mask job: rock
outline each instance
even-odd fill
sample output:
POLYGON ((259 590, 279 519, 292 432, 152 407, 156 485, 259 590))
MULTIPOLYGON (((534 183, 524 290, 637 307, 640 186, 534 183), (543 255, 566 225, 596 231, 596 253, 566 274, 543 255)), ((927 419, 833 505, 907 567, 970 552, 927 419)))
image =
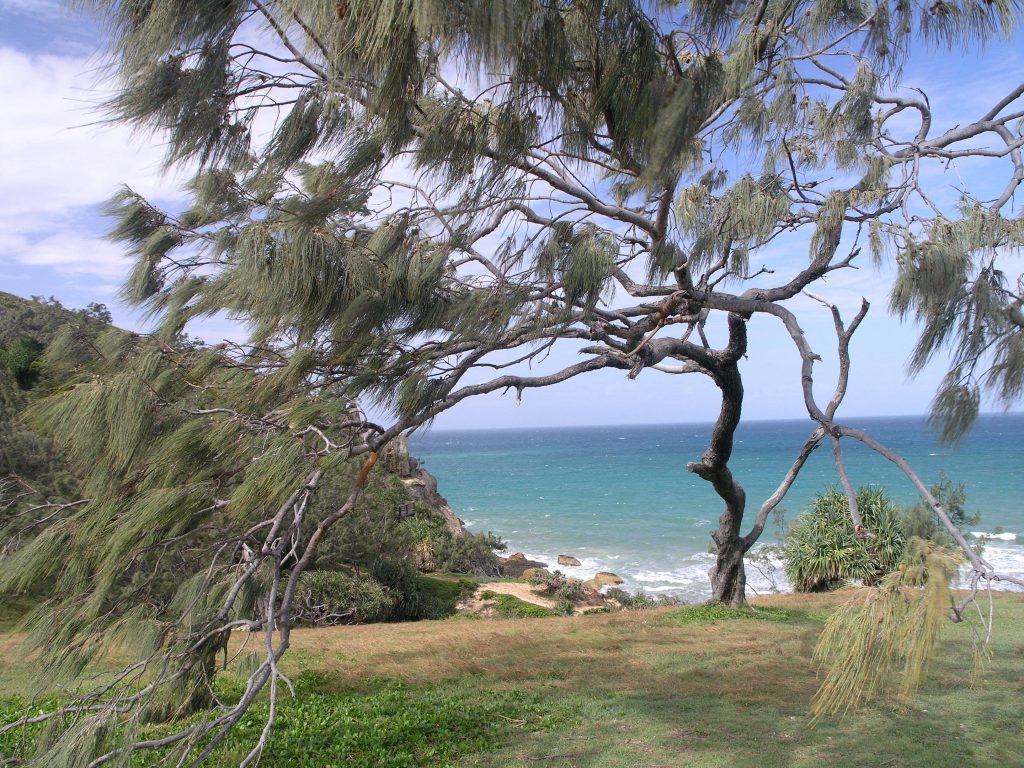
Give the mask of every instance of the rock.
POLYGON ((432 510, 443 518, 448 529, 456 536, 462 535, 465 531, 462 521, 455 514, 445 498, 438 493, 436 478, 424 469, 414 465, 410 476, 401 479, 410 495, 415 499, 425 503, 430 506, 432 510))
POLYGON ((431 572, 436 569, 431 548, 428 542, 422 541, 415 545, 413 556, 415 566, 417 570, 424 572, 431 572))
POLYGON ((611 585, 623 584, 623 579, 617 575, 611 572, 599 572, 595 574, 593 581, 600 586, 611 585))
POLYGON ((594 592, 599 592, 601 585, 592 579, 593 580, 588 580, 583 583, 584 588, 589 591, 594 592))
POLYGON ((557 561, 559 565, 570 566, 579 566, 581 565, 580 561, 576 558, 568 555, 558 555, 557 561))
POLYGON ((543 568, 537 567, 529 567, 522 571, 519 578, 526 580, 541 577, 551 577, 552 575, 550 572, 543 568))
POLYGON ((501 575, 513 578, 522 578, 524 573, 528 570, 533 569, 546 569, 549 564, 542 562, 529 560, 521 553, 516 553, 511 556, 503 560, 500 564, 501 575))
POLYGON ((402 434, 392 440, 383 450, 380 457, 382 463, 388 470, 397 474, 403 479, 413 477, 418 468, 418 461, 409 454, 408 435, 402 434))

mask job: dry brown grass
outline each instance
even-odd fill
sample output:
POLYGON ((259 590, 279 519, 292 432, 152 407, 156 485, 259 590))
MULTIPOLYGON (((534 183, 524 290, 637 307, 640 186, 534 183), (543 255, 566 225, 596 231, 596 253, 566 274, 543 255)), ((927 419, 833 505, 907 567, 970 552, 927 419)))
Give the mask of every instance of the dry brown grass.
MULTIPOLYGON (((676 627, 661 620, 671 608, 535 620, 444 621, 358 626, 341 629, 311 629, 294 631, 290 664, 294 670, 314 666, 345 685, 355 685, 372 678, 393 677, 418 685, 466 675, 487 674, 490 678, 509 682, 567 687, 624 689, 641 676, 672 689, 683 675, 694 691, 750 696, 752 688, 781 684, 789 687, 791 680, 803 679, 801 690, 807 687, 806 667, 818 628, 816 623, 796 625, 779 622, 729 621, 676 627), (728 656, 728 670, 716 670, 709 660, 728 656)), ((835 598, 816 598, 808 603, 798 598, 801 609, 824 610, 835 603, 835 598)), ((796 604, 783 596, 764 601, 778 607, 796 604)))

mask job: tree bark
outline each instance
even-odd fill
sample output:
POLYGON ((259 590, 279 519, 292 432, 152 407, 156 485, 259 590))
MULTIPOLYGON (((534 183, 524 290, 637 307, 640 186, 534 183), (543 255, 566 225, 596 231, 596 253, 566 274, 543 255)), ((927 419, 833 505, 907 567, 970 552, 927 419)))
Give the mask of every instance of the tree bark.
POLYGON ((740 533, 745 507, 745 492, 728 467, 734 444, 734 435, 740 421, 744 391, 738 364, 747 347, 746 318, 734 313, 729 315, 729 342, 727 348, 714 354, 705 366, 712 376, 722 395, 720 411, 712 432, 710 443, 701 460, 688 465, 687 470, 710 482, 725 505, 717 529, 711 533, 717 546, 716 563, 709 573, 712 586, 712 602, 721 602, 736 606, 745 602, 745 573, 743 557, 749 546, 740 533))
POLYGON ((727 604, 733 607, 737 607, 745 603, 745 576, 744 557, 746 550, 746 546, 742 539, 734 538, 726 541, 724 545, 719 544, 716 556, 716 563, 709 572, 712 588, 712 596, 710 602, 727 604))

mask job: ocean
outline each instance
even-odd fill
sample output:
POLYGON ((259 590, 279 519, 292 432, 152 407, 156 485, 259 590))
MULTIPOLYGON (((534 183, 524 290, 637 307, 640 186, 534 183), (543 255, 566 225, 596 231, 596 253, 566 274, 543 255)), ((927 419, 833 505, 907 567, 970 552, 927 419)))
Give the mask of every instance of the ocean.
MULTIPOLYGON (((582 565, 559 568, 573 577, 588 578, 601 569, 621 575, 627 589, 699 600, 709 595, 707 572, 714 560, 707 547, 722 505, 707 483, 685 471, 686 462, 698 460, 707 445, 711 424, 654 425, 455 431, 431 431, 413 436, 410 450, 438 480, 439 489, 472 532, 491 531, 507 542, 509 549, 555 566, 558 554, 574 555, 582 565)), ((966 486, 968 512, 981 512, 981 521, 971 530, 988 536, 984 556, 998 568, 1024 577, 1024 414, 983 414, 968 438, 956 447, 941 447, 923 417, 849 419, 846 423, 863 428, 906 459, 929 486, 943 473, 966 486)), ((809 420, 748 422, 740 426, 731 467, 748 495, 746 531, 761 502, 775 490, 814 425, 809 420)), ((894 465, 852 440, 844 440, 846 466, 855 485, 884 486, 897 503, 910 504, 919 498, 915 489, 894 465)), ((827 485, 838 483, 827 444, 813 454, 781 506, 790 521, 827 485)), ((748 564, 748 591, 753 594, 789 590, 780 562, 757 558, 748 564)), ((775 541, 778 531, 770 519, 761 542, 775 541)))

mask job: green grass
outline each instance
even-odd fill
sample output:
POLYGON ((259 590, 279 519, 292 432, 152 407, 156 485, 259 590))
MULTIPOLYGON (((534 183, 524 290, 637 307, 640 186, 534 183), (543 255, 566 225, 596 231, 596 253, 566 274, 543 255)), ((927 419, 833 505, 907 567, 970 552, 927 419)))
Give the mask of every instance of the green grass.
MULTIPOLYGON (((506 742, 513 731, 523 734, 571 723, 575 707, 569 702, 551 703, 536 693, 513 689, 494 689, 483 680, 468 678, 436 685, 414 687, 395 680, 374 681, 355 690, 332 691, 328 677, 307 671, 296 679, 296 699, 284 697, 277 712, 276 726, 260 761, 263 766, 365 766, 369 768, 407 768, 424 765, 447 765, 462 755, 486 753, 506 742)), ((207 763, 212 768, 236 767, 259 737, 268 716, 268 705, 263 701, 250 709, 207 763)), ((18 731, 0 736, 0 766, 4 755, 21 759, 30 755, 31 741, 18 731)), ((232 681, 218 685, 222 701, 237 701, 243 688, 232 681)), ((0 722, 12 720, 24 711, 22 703, 10 702, 0 706, 0 722)), ((169 753, 162 751, 138 755, 132 766, 155 766, 169 753)), ((144 738, 158 737, 170 731, 168 726, 149 726, 141 733, 144 738)), ((32 708, 35 713, 57 705, 53 698, 32 708)), ((33 726, 26 735, 38 734, 41 726, 33 726)))
MULTIPOLYGON (((759 768, 950 768, 1024 765, 1021 702, 1024 698, 1024 597, 997 596, 993 654, 977 687, 971 688, 971 629, 963 625, 946 626, 937 659, 917 701, 912 706, 871 705, 840 720, 825 719, 812 728, 806 711, 818 683, 810 658, 823 618, 841 596, 780 596, 758 603, 753 611, 710 610, 702 606, 634 611, 531 622, 496 620, 418 622, 297 631, 284 668, 299 683, 298 699, 282 701, 278 724, 260 768, 362 766, 611 768, 755 766, 759 768)), ((215 755, 215 768, 236 765, 262 726, 267 704, 261 701, 215 755)), ((0 686, 6 691, 13 665, 0 666, 0 686)), ((222 693, 237 692, 237 682, 223 680, 222 693)))
POLYGON ((555 612, 541 606, 523 600, 513 595, 496 593, 490 590, 485 590, 480 593, 481 600, 494 602, 496 613, 500 616, 506 618, 543 618, 557 616, 555 612))
POLYGON ((805 618, 805 613, 776 607, 759 607, 733 608, 722 605, 712 605, 696 604, 674 609, 662 615, 662 620, 667 623, 680 626, 688 624, 745 619, 763 621, 789 621, 799 618, 805 618))

